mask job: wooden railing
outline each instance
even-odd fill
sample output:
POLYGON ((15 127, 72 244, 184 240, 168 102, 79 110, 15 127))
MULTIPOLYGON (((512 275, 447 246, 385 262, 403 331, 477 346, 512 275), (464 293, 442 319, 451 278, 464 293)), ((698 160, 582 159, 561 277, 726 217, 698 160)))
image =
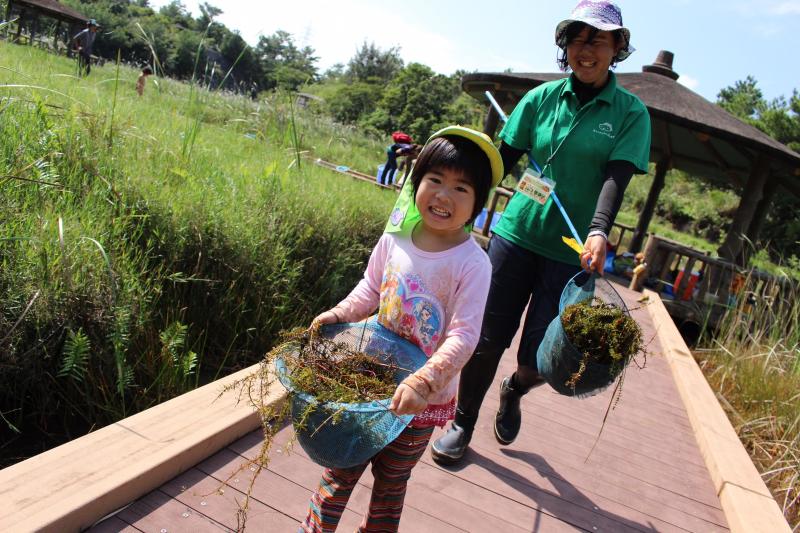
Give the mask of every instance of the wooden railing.
MULTIPOLYGON (((501 199, 503 199, 503 209, 513 195, 514 191, 503 187, 497 187, 491 197, 487 209, 487 213, 486 220, 482 228, 475 228, 474 232, 479 243, 485 245, 489 241, 491 225, 495 213, 497 212, 501 199)), ((626 234, 632 234, 635 228, 631 226, 615 222, 608 240, 620 254, 626 234)))
POLYGON ((633 277, 629 288, 639 291, 646 285, 661 295, 668 286, 672 294, 672 300, 667 299, 668 309, 678 323, 682 320, 706 320, 713 328, 726 310, 740 303, 754 302, 760 300, 770 303, 795 296, 798 292, 798 283, 788 278, 775 276, 755 269, 744 269, 730 262, 712 257, 707 253, 692 248, 684 244, 650 233, 644 251, 645 268, 633 277))

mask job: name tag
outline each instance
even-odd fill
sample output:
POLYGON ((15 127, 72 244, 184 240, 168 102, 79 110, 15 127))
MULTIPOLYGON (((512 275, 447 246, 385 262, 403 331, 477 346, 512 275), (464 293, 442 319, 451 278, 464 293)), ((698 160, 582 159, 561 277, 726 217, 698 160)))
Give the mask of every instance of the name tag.
POLYGON ((535 201, 543 205, 547 202, 551 193, 555 187, 555 183, 551 180, 547 179, 537 172, 531 169, 526 169, 517 186, 517 191, 521 192, 535 201))

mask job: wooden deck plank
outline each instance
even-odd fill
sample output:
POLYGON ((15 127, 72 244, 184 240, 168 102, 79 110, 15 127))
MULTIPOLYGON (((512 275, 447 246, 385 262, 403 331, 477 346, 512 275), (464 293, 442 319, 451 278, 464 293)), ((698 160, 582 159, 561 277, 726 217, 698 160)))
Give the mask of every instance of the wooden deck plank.
POLYGON ((112 516, 98 524, 98 525, 90 529, 94 533, 139 533, 143 531, 134 527, 116 516, 112 516))
MULTIPOLYGON (((165 530, 171 533, 220 532, 228 532, 232 530, 202 514, 195 511, 161 491, 156 490, 138 499, 117 514, 116 518, 142 531, 149 532, 160 532, 165 530)), ((104 522, 91 529, 92 533, 106 526, 104 522)))
MULTIPOLYGON (((228 528, 235 530, 239 527, 238 511, 244 500, 244 493, 240 492, 230 485, 221 487, 222 483, 197 469, 192 469, 177 477, 161 487, 161 490, 184 505, 205 515, 228 528)), ((246 524, 251 531, 291 531, 298 523, 283 511, 257 501, 250 500, 246 524)))
MULTIPOLYGON (((312 492, 311 488, 296 483, 267 469, 259 474, 253 485, 251 496, 254 500, 278 509, 290 516, 295 526, 304 518, 312 492)), ((219 482, 228 480, 228 485, 234 486, 245 494, 255 472, 248 467, 241 469, 244 457, 227 448, 198 465, 198 469, 219 482)), ((341 523, 343 527, 350 527, 355 528, 360 523, 361 515, 346 508, 341 523)), ((251 435, 260 442, 260 430, 251 435)))
MULTIPOLYGON (((558 494, 582 494, 581 499, 595 501, 607 501, 603 508, 611 510, 619 506, 632 507, 650 517, 692 531, 704 531, 711 527, 725 525, 725 519, 720 510, 706 505, 699 505, 697 501, 646 483, 612 473, 601 476, 599 472, 593 472, 563 465, 552 459, 545 459, 540 455, 531 451, 508 448, 499 449, 497 444, 486 444, 477 440, 472 447, 469 458, 499 477, 513 471, 533 486, 558 494)), ((564 496, 571 503, 573 498, 564 496)))
MULTIPOLYGON (((456 526, 463 527, 472 523, 476 531, 482 531, 484 527, 503 527, 496 520, 507 520, 523 518, 534 510, 529 503, 520 503, 504 494, 505 481, 500 481, 498 487, 487 484, 475 484, 469 477, 453 480, 454 473, 444 470, 432 463, 426 454, 422 462, 413 472, 406 504, 427 512, 437 509, 446 509, 453 504, 446 499, 441 502, 429 499, 429 494, 458 493, 459 489, 452 488, 443 491, 444 486, 462 487, 460 491, 465 494, 463 501, 472 505, 479 504, 482 513, 489 515, 494 522, 484 525, 481 519, 456 526)), ((638 516, 640 524, 655 523, 659 531, 677 530, 710 531, 726 530, 716 520, 724 523, 724 518, 718 510, 700 518, 677 508, 666 505, 662 498, 670 495, 662 492, 654 496, 654 500, 646 501, 643 495, 629 491, 616 501, 599 492, 592 497, 603 503, 603 509, 622 508, 622 519, 637 523, 624 517, 626 513, 638 516), (637 510, 624 509, 631 500, 637 501, 637 509, 644 512, 637 514, 637 510)), ((576 494, 571 483, 555 475, 542 474, 536 469, 527 477, 528 491, 546 490, 553 494, 576 494)), ((284 475, 294 475, 315 466, 298 445, 293 450, 291 455, 301 455, 304 461, 284 454, 279 458, 274 458, 270 468, 284 475)), ((510 471, 528 463, 525 459, 496 455, 490 460, 482 461, 481 468, 496 472, 510 471), (491 468, 496 463, 505 463, 498 468, 491 468)), ((571 515, 567 517, 586 527, 589 523, 595 524, 604 520, 593 516, 597 511, 608 516, 608 511, 601 511, 597 505, 585 509, 591 517, 582 520, 571 515)), ((246 457, 255 454, 260 446, 260 435, 254 433, 232 446, 238 446, 249 440, 250 446, 242 451, 246 457)), ((546 531, 560 527, 569 530, 574 528, 546 513, 542 518, 547 525, 546 531)), ((558 496, 563 502, 546 498, 552 508, 573 507, 577 498, 558 496)), ((288 438, 289 432, 285 430, 276 437, 275 445, 282 445, 288 438)), ((367 471, 360 482, 367 487, 371 487, 371 477, 367 471)), ((620 525, 620 516, 612 514, 611 518, 617 522, 613 527, 625 529, 625 524, 620 525)), ((526 528, 530 523, 515 520, 515 527, 526 528)), ((359 513, 365 510, 353 508, 359 513)), ((697 503, 687 500, 688 505, 697 503)), ((461 508, 459 516, 465 512, 461 508)))
MULTIPOLYGON (((498 505, 509 507, 507 501, 501 501, 497 496, 482 489, 471 491, 470 498, 461 500, 451 498, 445 495, 441 485, 429 486, 420 478, 425 478, 426 467, 421 464, 413 470, 405 502, 407 509, 413 509, 460 530, 475 531, 487 531, 491 530, 516 531, 526 530, 527 524, 515 525, 506 518, 516 516, 525 511, 520 505, 513 505, 515 512, 497 513, 498 505)), ((274 461, 270 467, 285 474, 316 467, 319 476, 321 469, 310 460, 301 447, 296 446, 290 454, 285 454, 279 459, 283 464, 274 461)), ((364 491, 367 496, 362 507, 357 500, 353 502, 354 509, 360 513, 366 512, 368 499, 373 482, 371 471, 367 469, 361 479, 359 492, 364 491)), ((547 531, 573 531, 574 529, 563 522, 546 515, 540 522, 548 527, 547 531)), ((279 437, 279 441, 284 441, 292 435, 288 428, 279 437)), ((450 476, 446 476, 449 482, 456 481, 450 476)), ((408 517, 403 521, 412 522, 408 517)))

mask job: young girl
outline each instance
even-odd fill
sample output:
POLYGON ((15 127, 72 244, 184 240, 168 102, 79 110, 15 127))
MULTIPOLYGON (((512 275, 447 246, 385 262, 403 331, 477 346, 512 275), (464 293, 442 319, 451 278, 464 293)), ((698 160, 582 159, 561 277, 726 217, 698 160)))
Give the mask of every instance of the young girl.
POLYGON ((413 204, 407 212, 392 215, 394 222, 373 249, 364 277, 348 296, 335 307, 319 315, 314 321, 324 324, 361 321, 378 308, 377 320, 385 327, 417 344, 428 356, 427 363, 397 386, 389 408, 399 415, 415 413, 414 419, 399 437, 366 463, 352 468, 325 470, 300 530, 307 532, 331 532, 335 530, 350 495, 367 465, 371 462, 374 481, 370 505, 359 531, 397 531, 407 484, 412 469, 423 453, 435 426, 442 426, 454 417, 457 376, 477 344, 491 273, 488 258, 466 230, 486 203, 490 189, 502 178, 502 159, 488 136, 468 128, 450 126, 435 133, 424 147, 411 174, 409 193, 413 190, 413 204))
POLYGON ((149 66, 145 66, 142 70, 139 77, 138 76, 136 87, 136 91, 140 97, 142 96, 144 91, 147 76, 152 75, 152 70, 149 66))

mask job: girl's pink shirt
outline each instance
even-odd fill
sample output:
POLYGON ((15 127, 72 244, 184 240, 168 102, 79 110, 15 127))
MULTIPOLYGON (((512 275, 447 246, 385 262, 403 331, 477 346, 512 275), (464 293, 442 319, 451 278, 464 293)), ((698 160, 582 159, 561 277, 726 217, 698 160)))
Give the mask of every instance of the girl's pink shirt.
POLYGON ((385 232, 372 252, 363 279, 337 307, 337 313, 343 321, 354 322, 364 319, 378 309, 378 321, 389 329, 420 347, 428 357, 428 362, 415 373, 430 385, 429 408, 416 417, 442 426, 453 415, 459 373, 473 353, 478 341, 491 275, 491 265, 486 254, 472 238, 457 246, 442 252, 426 252, 416 247, 410 237, 385 232))

